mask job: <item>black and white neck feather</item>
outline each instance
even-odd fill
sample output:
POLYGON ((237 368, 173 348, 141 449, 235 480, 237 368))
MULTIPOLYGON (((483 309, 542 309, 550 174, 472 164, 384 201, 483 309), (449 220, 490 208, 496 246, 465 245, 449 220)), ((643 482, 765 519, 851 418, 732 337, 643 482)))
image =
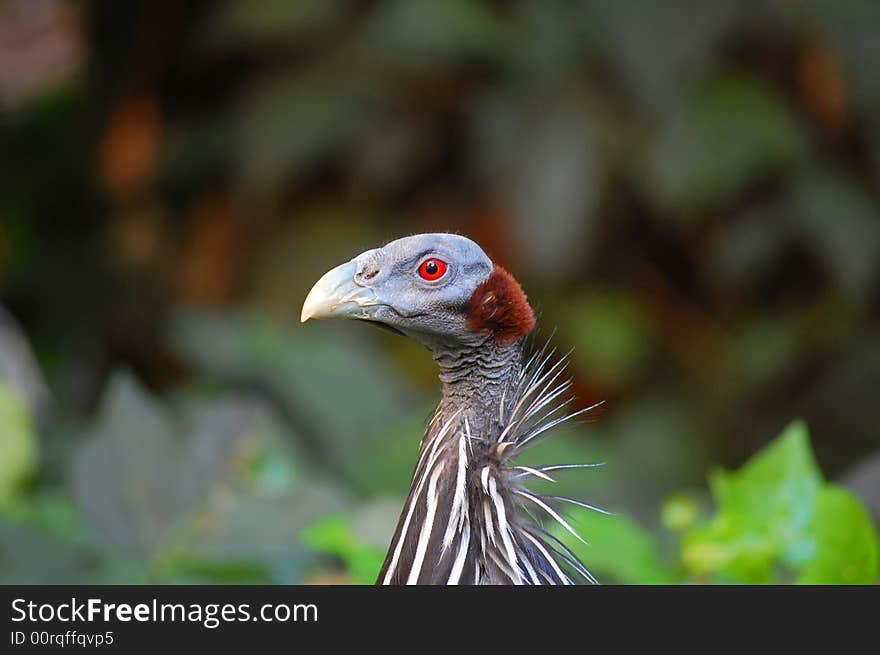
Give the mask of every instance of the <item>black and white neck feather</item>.
POLYGON ((493 584, 564 585, 597 581, 575 554, 545 527, 547 520, 558 524, 579 540, 584 540, 564 517, 559 504, 569 503, 604 513, 601 509, 572 498, 541 495, 527 488, 529 478, 554 482, 552 471, 597 466, 593 464, 570 464, 533 467, 515 464, 518 457, 555 427, 591 412, 597 405, 571 412, 571 382, 565 375, 567 356, 554 361, 554 351, 546 346, 522 362, 522 341, 508 345, 511 355, 520 357, 507 379, 496 378, 497 367, 484 371, 474 366, 467 376, 444 384, 444 396, 423 438, 410 492, 377 582, 384 585, 421 584, 493 584), (461 398, 498 398, 492 405, 462 403, 461 398), (499 385, 504 387, 478 397, 473 394, 473 388, 499 385))

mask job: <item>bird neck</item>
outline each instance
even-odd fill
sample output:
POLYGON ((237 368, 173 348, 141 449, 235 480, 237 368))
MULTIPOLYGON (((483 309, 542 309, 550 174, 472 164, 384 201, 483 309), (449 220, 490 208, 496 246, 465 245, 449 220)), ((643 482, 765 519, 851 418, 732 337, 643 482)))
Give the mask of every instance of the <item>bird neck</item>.
POLYGON ((442 398, 438 411, 447 417, 456 412, 469 418, 471 429, 488 436, 501 428, 504 398, 510 399, 522 366, 523 343, 521 339, 502 344, 490 338, 464 347, 460 343, 453 347, 435 347, 432 354, 440 369, 439 378, 442 383, 442 398))

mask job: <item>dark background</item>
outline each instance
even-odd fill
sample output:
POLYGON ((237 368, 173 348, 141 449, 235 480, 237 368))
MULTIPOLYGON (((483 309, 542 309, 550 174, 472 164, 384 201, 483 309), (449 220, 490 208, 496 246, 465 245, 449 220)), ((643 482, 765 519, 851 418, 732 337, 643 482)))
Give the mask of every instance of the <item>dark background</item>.
POLYGON ((521 280, 540 316, 540 326, 571 359, 580 404, 609 401, 595 421, 545 442, 541 460, 608 462, 567 478, 571 492, 628 515, 659 535, 659 506, 674 491, 703 500, 708 469, 738 466, 796 417, 805 418, 825 477, 851 486, 880 517, 880 284, 880 4, 867 0, 662 2, 257 0, 117 2, 0 0, 0 485, 0 582, 300 582, 361 580, 387 545, 437 390, 432 361, 420 346, 362 325, 297 323, 304 294, 323 272, 359 252, 406 234, 442 230, 468 234, 521 280), (321 521, 348 565, 341 568, 302 534, 321 521))

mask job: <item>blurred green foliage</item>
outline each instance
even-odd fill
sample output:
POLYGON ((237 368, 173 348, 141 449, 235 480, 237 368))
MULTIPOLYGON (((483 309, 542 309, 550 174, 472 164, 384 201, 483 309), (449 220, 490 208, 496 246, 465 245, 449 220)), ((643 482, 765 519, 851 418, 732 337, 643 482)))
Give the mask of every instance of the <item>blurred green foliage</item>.
POLYGON ((673 114, 669 127, 659 132, 658 139, 649 145, 645 162, 645 183, 651 185, 650 192, 670 216, 682 218, 697 217, 701 212, 715 210, 729 205, 747 189, 763 182, 775 173, 793 166, 805 156, 807 146, 801 128, 778 93, 760 81, 741 75, 722 75, 694 91, 679 114, 673 114))
POLYGON ((306 546, 316 551, 340 558, 352 582, 356 584, 375 584, 386 553, 382 549, 360 542, 353 534, 347 519, 344 515, 332 515, 309 527, 303 534, 303 540, 306 546))
POLYGON ((604 515, 587 510, 571 512, 574 524, 589 544, 585 546, 556 530, 556 536, 567 544, 582 560, 590 571, 603 583, 614 582, 621 584, 674 584, 678 581, 674 572, 663 559, 653 535, 624 515, 604 515))
POLYGON ((26 482, 35 474, 37 465, 37 452, 36 439, 28 410, 9 386, 0 381, 0 447, 0 452, 4 453, 0 461, 0 507, 8 506, 18 499, 26 482))
POLYGON ((824 482, 814 461, 805 424, 797 422, 735 472, 715 471, 708 478, 715 507, 711 516, 699 519, 699 506, 687 495, 674 495, 663 504, 663 523, 675 536, 676 548, 670 549, 626 518, 579 511, 574 519, 591 545, 585 546, 556 531, 596 574, 620 583, 639 584, 688 583, 759 584, 796 582, 803 584, 872 584, 878 582, 880 538, 866 509, 850 492, 824 482))
POLYGON ((525 456, 528 463, 607 462, 600 468, 559 476, 557 492, 619 511, 615 517, 573 512, 592 546, 580 553, 602 580, 625 582, 868 581, 880 503, 880 295, 880 4, 872 0, 647 2, 535 0, 373 1, 200 0, 196 2, 0 2, 0 539, 0 582, 239 582, 364 581, 390 539, 438 388, 433 363, 418 345, 358 325, 296 325, 300 303, 311 284, 332 265, 402 234, 449 229, 470 235, 522 282, 539 315, 539 339, 552 332, 560 352, 573 348, 571 371, 581 406, 608 400, 592 422, 550 437, 525 456), (794 426, 768 450, 762 450, 793 416, 803 416, 812 434, 794 426))
MULTIPOLYGON (((663 505, 664 526, 676 533, 681 545, 675 557, 666 554, 654 536, 626 516, 604 514, 579 507, 569 513, 580 534, 589 540, 584 545, 557 524, 550 531, 573 550, 599 579, 625 584, 682 584, 687 583, 760 584, 796 582, 800 584, 874 584, 880 574, 880 538, 866 509, 854 495, 838 486, 825 483, 813 460, 806 426, 798 421, 736 472, 715 471, 709 481, 716 508, 713 516, 698 522, 699 507, 686 495, 671 496, 663 505)), ((354 582, 369 584, 376 580, 384 552, 356 541, 344 517, 332 516, 311 527, 306 534, 307 545, 319 551, 342 559, 354 582)))

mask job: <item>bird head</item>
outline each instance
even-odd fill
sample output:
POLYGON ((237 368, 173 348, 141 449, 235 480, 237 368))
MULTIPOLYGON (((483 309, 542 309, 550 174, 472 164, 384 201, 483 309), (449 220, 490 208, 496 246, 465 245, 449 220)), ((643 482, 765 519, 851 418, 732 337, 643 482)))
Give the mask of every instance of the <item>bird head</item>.
POLYGON ((492 261, 474 241, 460 235, 441 233, 432 233, 405 237, 363 253, 329 271, 319 279, 307 296, 302 309, 302 323, 311 318, 346 318, 373 322, 415 339, 430 347, 437 344, 478 343, 488 338, 500 343, 512 342, 530 332, 535 324, 534 314, 520 286, 510 274, 492 261))

